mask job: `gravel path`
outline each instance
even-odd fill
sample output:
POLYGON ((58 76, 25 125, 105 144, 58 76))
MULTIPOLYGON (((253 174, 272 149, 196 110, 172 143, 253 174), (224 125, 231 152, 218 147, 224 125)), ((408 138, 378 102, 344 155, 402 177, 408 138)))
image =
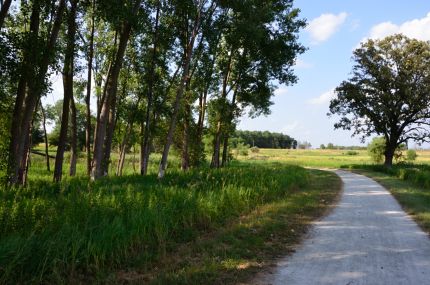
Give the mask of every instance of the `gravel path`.
POLYGON ((309 236, 293 255, 282 260, 271 274, 266 274, 257 279, 254 284, 298 284, 302 285, 311 284, 388 284, 392 285, 397 284, 430 284, 430 239, 402 209, 397 202, 386 189, 367 177, 343 171, 335 171, 344 181, 344 192, 338 205, 331 214, 315 224, 309 236))

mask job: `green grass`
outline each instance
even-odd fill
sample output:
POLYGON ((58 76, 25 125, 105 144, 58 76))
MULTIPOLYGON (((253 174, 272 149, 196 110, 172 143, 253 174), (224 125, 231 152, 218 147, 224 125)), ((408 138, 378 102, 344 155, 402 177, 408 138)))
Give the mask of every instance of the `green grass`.
POLYGON ((357 165, 352 168, 353 171, 371 177, 389 190, 399 202, 402 206, 426 232, 430 233, 430 165, 399 165, 388 168, 381 166, 363 166, 357 165))
MULTIPOLYGON (((315 174, 302 168, 275 163, 267 163, 263 165, 248 165, 239 163, 220 170, 194 170, 186 173, 172 172, 159 182, 154 174, 144 177, 139 176, 109 177, 93 183, 82 177, 70 178, 57 185, 52 183, 44 176, 40 179, 31 179, 27 188, 3 189, 0 194, 0 283, 39 283, 86 282, 90 283, 119 278, 117 273, 135 267, 143 272, 154 272, 153 267, 183 244, 192 243, 208 233, 216 233, 234 221, 253 212, 261 206, 279 203, 287 211, 294 209, 301 214, 308 200, 310 209, 315 210, 316 205, 312 199, 326 194, 310 187, 315 174)), ((163 278, 171 279, 175 277, 187 279, 193 270, 188 267, 182 271, 163 271, 163 278)), ((217 266, 208 280, 222 274, 217 266)), ((205 264, 198 264, 197 272, 208 270, 205 264)), ((326 189, 324 190, 334 194, 338 189, 326 189)), ((196 273, 197 278, 206 278, 196 273)), ((227 261, 223 264, 235 264, 227 261)))
MULTIPOLYGON (((308 150, 280 149, 260 149, 258 153, 252 153, 250 152, 248 156, 242 156, 238 158, 242 161, 246 161, 254 163, 256 162, 273 161, 302 166, 322 168, 320 167, 329 168, 338 168, 347 165, 374 165, 366 150, 335 150, 323 149, 325 150, 317 149, 308 150)), ((418 157, 415 163, 420 164, 426 164, 430 163, 430 151, 417 151, 418 157)))
POLYGON ((285 196, 272 202, 257 207, 252 211, 229 222, 225 227, 199 238, 192 243, 185 244, 155 265, 157 273, 146 273, 133 268, 126 272, 122 272, 110 281, 114 283, 121 282, 125 280, 135 283, 146 282, 153 284, 241 284, 247 283, 254 277, 256 273, 271 267, 278 257, 282 257, 294 251, 294 246, 300 241, 307 229, 310 222, 324 214, 330 207, 340 192, 341 184, 340 179, 334 173, 315 170, 306 170, 309 179, 307 186, 294 188, 285 196))

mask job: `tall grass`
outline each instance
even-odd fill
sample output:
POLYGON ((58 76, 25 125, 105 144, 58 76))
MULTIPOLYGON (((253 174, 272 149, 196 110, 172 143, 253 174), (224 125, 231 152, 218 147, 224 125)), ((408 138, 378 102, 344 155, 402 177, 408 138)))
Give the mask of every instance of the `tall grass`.
POLYGON ((144 177, 139 176, 111 177, 92 183, 83 178, 70 179, 58 185, 42 180, 32 182, 27 188, 3 189, 0 193, 0 283, 40 282, 55 283, 91 277, 97 278, 97 274, 130 265, 148 265, 171 250, 179 243, 193 240, 204 231, 214 229, 262 204, 273 201, 286 196, 293 190, 308 184, 308 174, 303 168, 278 164, 254 165, 240 165, 218 170, 195 170, 185 173, 172 173, 166 176, 164 180, 158 181, 155 175, 144 177))

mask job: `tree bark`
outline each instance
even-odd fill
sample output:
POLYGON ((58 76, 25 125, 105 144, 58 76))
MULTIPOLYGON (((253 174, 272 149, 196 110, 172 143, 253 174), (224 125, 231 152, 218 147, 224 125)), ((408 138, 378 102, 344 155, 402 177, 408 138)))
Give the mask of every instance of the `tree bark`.
MULTIPOLYGON (((118 49, 116 55, 115 61, 108 75, 108 79, 106 83, 106 97, 103 101, 99 119, 97 124, 94 141, 94 157, 92 167, 91 178, 94 180, 104 175, 103 168, 104 150, 104 145, 109 117, 109 113, 111 112, 111 105, 117 93, 118 79, 122 65, 127 45, 131 32, 131 23, 126 20, 123 24, 120 37, 118 49)), ((133 11, 133 15, 136 14, 140 5, 140 1, 137 1, 133 11)))
POLYGON ((76 170, 77 158, 78 154, 77 153, 78 149, 77 144, 77 115, 75 103, 73 98, 72 96, 70 100, 71 130, 72 134, 71 135, 71 148, 70 161, 70 165, 69 174, 71 177, 76 175, 76 170))
MULTIPOLYGON (((22 113, 24 108, 23 104, 26 96, 27 83, 29 78, 33 78, 36 76, 35 71, 35 65, 36 53, 35 49, 28 48, 24 52, 24 59, 23 59, 20 77, 18 84, 13 114, 13 118, 11 126, 11 137, 9 149, 8 174, 10 184, 19 184, 19 174, 21 159, 19 155, 20 147, 24 142, 25 138, 22 137, 21 124, 23 117, 22 113)), ((39 31, 40 13, 40 5, 39 1, 34 1, 32 8, 32 12, 30 18, 30 29, 28 43, 29 47, 36 45, 36 43, 39 31)))
POLYGON ((153 94, 155 75, 156 62, 158 43, 159 24, 160 12, 161 1, 158 1, 155 21, 155 25, 153 39, 153 49, 149 76, 148 85, 148 89, 147 106, 146 110, 144 127, 143 136, 143 140, 141 152, 142 153, 141 166, 141 175, 147 175, 150 151, 150 146, 149 141, 151 129, 151 116, 153 101, 153 94))
POLYGON ((221 166, 222 167, 226 166, 228 161, 228 151, 229 131, 232 130, 232 126, 234 117, 234 110, 236 102, 237 87, 234 91, 231 104, 230 105, 228 118, 228 122, 227 123, 230 129, 231 130, 226 131, 224 135, 223 150, 221 166))
POLYGON ((193 48, 196 37, 200 28, 201 13, 203 8, 200 8, 192 31, 190 39, 187 46, 187 51, 186 56, 184 59, 183 67, 184 65, 181 81, 177 90, 172 117, 170 123, 165 145, 163 151, 162 158, 160 162, 159 170, 158 174, 158 178, 164 178, 165 172, 167 165, 167 161, 170 148, 173 141, 173 135, 175 130, 178 112, 179 112, 180 104, 184 92, 185 86, 189 72, 190 63, 192 56, 193 52, 193 48))
MULTIPOLYGON (((22 99, 25 103, 24 106, 19 107, 15 105, 15 110, 20 109, 20 114, 16 119, 20 131, 11 130, 11 147, 12 151, 8 169, 9 169, 9 181, 13 184, 23 184, 23 176, 18 174, 24 172, 26 163, 25 152, 25 142, 30 132, 31 124, 37 103, 40 99, 41 94, 44 90, 44 82, 49 65, 52 60, 52 56, 57 40, 62 21, 63 14, 65 7, 65 0, 60 1, 52 28, 47 41, 46 47, 42 52, 41 58, 37 56, 29 59, 36 62, 30 64, 32 76, 26 78, 26 82, 28 89, 26 98, 17 98, 16 103, 22 99)), ((37 16, 31 19, 31 24, 36 23, 37 28, 39 24, 40 6, 39 0, 33 3, 32 17, 34 11, 37 16)), ((29 52, 36 52, 30 45, 29 52)), ((21 87, 26 85, 21 83, 21 87)))
POLYGON ((61 182, 62 176, 64 153, 66 144, 69 121, 70 103, 73 99, 73 88, 74 66, 75 41, 76 29, 76 18, 77 0, 71 2, 71 6, 68 21, 67 44, 64 62, 63 78, 64 94, 62 115, 60 133, 55 162, 54 174, 53 178, 54 182, 61 182))
POLYGON ((188 170, 190 164, 189 151, 189 140, 190 124, 191 108, 188 102, 187 102, 185 107, 184 122, 183 141, 182 146, 181 165, 181 169, 184 171, 188 170))
POLYGON ((122 176, 125 159, 127 147, 128 147, 128 142, 130 137, 131 131, 133 127, 133 121, 129 122, 128 122, 124 136, 120 146, 120 155, 118 163, 116 172, 116 176, 122 176))
MULTIPOLYGON (((223 114, 219 114, 215 136, 214 141, 214 147, 211 165, 212 168, 219 168, 220 166, 220 151, 221 143, 222 131, 223 123, 222 125, 223 118, 223 114)), ((221 98, 225 100, 227 99, 228 92, 227 91, 227 87, 231 72, 231 68, 233 55, 233 51, 230 51, 228 62, 225 73, 224 74, 222 90, 221 98)))
POLYGON ((40 101, 40 106, 42 115, 43 123, 44 136, 45 144, 45 151, 46 161, 47 171, 50 172, 49 149, 48 139, 46 127, 46 115, 42 105, 40 101))
POLYGON ((1 5, 0 16, 0 30, 2 29, 5 19, 8 13, 8 11, 10 7, 12 0, 5 0, 3 3, 2 7, 1 5))
POLYGON ((85 101, 86 105, 86 139, 85 143, 87 163, 87 175, 89 176, 91 172, 91 112, 90 107, 92 80, 92 74, 94 51, 94 44, 95 22, 95 0, 93 0, 92 3, 91 30, 90 35, 89 46, 88 63, 88 67, 86 93, 85 101))

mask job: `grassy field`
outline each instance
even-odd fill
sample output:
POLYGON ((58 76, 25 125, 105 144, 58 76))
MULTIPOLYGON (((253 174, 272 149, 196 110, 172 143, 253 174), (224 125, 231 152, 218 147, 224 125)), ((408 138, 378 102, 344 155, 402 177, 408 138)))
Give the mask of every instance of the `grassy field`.
MULTIPOLYGON (((322 168, 320 167, 329 168, 336 168, 345 167, 349 165, 370 165, 374 164, 371 159, 366 150, 332 150, 324 149, 326 150, 314 149, 309 150, 279 149, 260 149, 258 153, 249 152, 249 156, 239 156, 240 160, 253 162, 260 161, 277 161, 295 165, 322 168)), ((419 164, 430 164, 430 150, 419 150, 417 159, 414 163, 419 164)))
POLYGON ((302 168, 347 168, 371 176, 392 191, 402 205, 426 231, 430 231, 430 151, 418 151, 418 160, 413 164, 404 164, 388 169, 373 164, 365 151, 331 150, 284 150, 262 149, 258 152, 239 157, 225 169, 211 170, 206 167, 184 173, 178 170, 179 160, 171 156, 169 172, 162 182, 155 178, 159 156, 151 156, 150 175, 146 177, 138 176, 138 155, 128 154, 123 177, 114 177, 116 157, 114 153, 110 171, 112 175, 92 183, 85 176, 85 156, 79 156, 78 176, 74 178, 67 177, 67 156, 65 160, 64 179, 60 184, 52 184, 52 172, 47 171, 43 157, 32 155, 28 188, 4 189, 0 192, 0 283, 111 283, 192 284, 234 284, 247 281, 258 271, 271 264, 275 258, 289 253, 305 232, 309 222, 323 214, 333 203, 341 187, 340 179, 331 172, 302 168))
POLYGON ((68 178, 60 184, 52 184, 50 175, 43 170, 43 160, 34 159, 30 182, 27 188, 13 189, 3 189, 0 193, 0 283, 115 283, 136 280, 158 284, 189 284, 231 283, 248 278, 254 269, 272 259, 275 255, 288 252, 284 248, 297 242, 308 222, 322 213, 340 190, 340 181, 334 174, 277 163, 251 164, 235 163, 226 168, 218 170, 198 169, 187 172, 171 171, 162 181, 158 181, 155 174, 144 177, 133 175, 121 177, 108 177, 93 183, 84 177, 68 178))

